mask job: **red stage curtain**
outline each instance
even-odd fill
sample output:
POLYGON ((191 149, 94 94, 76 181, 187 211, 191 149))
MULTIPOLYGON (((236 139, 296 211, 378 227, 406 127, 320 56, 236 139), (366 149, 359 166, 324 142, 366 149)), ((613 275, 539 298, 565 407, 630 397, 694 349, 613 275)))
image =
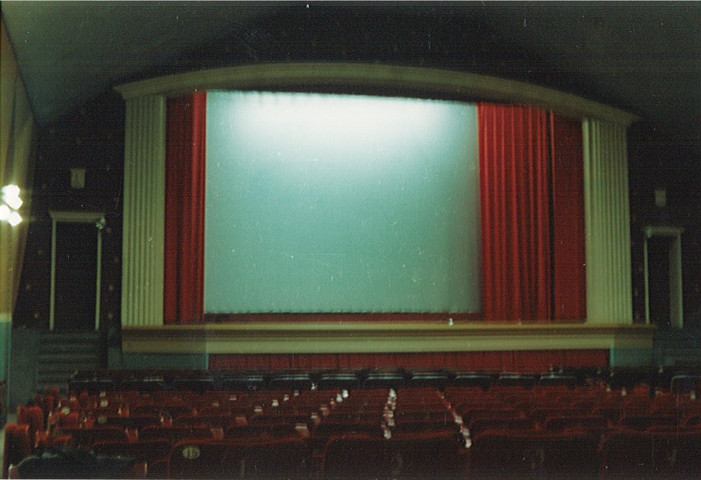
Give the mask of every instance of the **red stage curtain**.
POLYGON ((608 350, 585 350, 502 351, 480 352, 443 352, 409 353, 288 354, 213 354, 209 356, 209 368, 242 370, 255 369, 272 371, 293 369, 310 370, 336 369, 389 368, 425 368, 484 371, 535 373, 547 372, 551 367, 607 367, 609 361, 608 350))
POLYGON ((168 99, 167 107, 166 150, 166 176, 164 268, 164 323, 200 323, 204 321, 204 227, 205 181, 206 113, 206 93, 196 93, 191 96, 168 99))
POLYGON ((478 104, 482 259, 483 319, 493 322, 503 321, 548 322, 552 317, 550 204, 549 185, 548 117, 545 111, 533 107, 492 104, 478 104))
POLYGON ((583 146, 581 120, 568 118, 552 114, 551 123, 553 239, 553 287, 554 321, 582 321, 586 319, 586 275, 584 211, 583 146))

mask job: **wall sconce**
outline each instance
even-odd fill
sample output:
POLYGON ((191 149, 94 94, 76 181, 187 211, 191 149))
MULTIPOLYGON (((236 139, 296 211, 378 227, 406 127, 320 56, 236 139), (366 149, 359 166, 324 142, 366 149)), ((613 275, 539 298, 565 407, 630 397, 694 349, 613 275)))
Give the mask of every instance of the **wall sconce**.
POLYGON ((83 189, 85 186, 85 176, 86 168, 71 168, 70 170, 71 188, 76 189, 83 189))
POLYGON ((23 203, 20 197, 20 188, 16 185, 11 184, 3 187, 0 191, 0 221, 6 221, 13 227, 19 224, 22 220, 22 218, 18 211, 23 203))
POLYGON ((659 208, 663 208, 667 206, 666 188, 659 187, 655 189, 655 205, 659 208))

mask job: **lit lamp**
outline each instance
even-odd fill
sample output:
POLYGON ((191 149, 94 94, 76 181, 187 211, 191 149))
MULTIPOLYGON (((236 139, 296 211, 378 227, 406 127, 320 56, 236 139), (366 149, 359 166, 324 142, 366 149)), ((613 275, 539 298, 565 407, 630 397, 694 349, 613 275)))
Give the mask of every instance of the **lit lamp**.
POLYGON ((3 187, 0 192, 0 221, 6 221, 13 227, 19 224, 22 220, 22 218, 18 211, 23 203, 19 195, 20 191, 19 186, 11 184, 3 187))

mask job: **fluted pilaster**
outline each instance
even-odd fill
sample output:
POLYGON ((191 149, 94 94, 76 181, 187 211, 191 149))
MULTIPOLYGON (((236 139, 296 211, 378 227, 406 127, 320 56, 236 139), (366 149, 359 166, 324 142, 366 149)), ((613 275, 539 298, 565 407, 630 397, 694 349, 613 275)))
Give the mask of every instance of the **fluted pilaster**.
POLYGON ((163 271, 165 175, 165 97, 154 95, 127 99, 126 106, 124 191, 122 306, 122 326, 150 326, 163 324, 163 271))
POLYGON ((583 120, 585 219, 586 242, 587 314, 589 323, 632 324, 632 307, 628 178, 626 126, 587 118, 583 120))

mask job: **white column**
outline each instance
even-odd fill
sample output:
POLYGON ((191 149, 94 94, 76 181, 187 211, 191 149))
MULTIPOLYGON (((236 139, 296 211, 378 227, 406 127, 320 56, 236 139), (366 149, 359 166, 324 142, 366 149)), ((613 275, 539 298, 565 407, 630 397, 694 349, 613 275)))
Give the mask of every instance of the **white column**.
POLYGON ((628 165, 626 127, 612 123, 587 118, 583 120, 585 219, 586 242, 587 308, 587 322, 602 324, 632 324, 632 298, 631 275, 628 165))
POLYGON ((150 96, 130 98, 126 100, 125 152, 123 234, 123 264, 121 318, 123 326, 163 325, 163 280, 165 177, 165 96, 150 96))

